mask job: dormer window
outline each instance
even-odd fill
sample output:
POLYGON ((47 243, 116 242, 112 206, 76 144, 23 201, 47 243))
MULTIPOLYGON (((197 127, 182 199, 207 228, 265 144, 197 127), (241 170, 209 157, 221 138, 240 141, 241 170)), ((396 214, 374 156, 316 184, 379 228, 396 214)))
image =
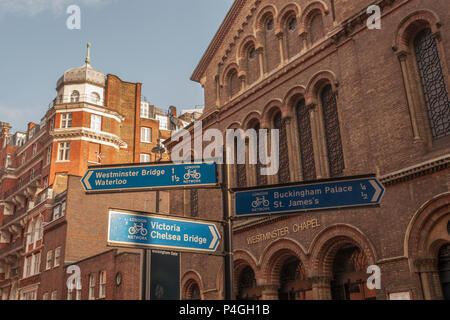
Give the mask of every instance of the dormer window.
POLYGON ((77 91, 73 91, 71 95, 71 102, 79 102, 80 98, 80 93, 77 91))

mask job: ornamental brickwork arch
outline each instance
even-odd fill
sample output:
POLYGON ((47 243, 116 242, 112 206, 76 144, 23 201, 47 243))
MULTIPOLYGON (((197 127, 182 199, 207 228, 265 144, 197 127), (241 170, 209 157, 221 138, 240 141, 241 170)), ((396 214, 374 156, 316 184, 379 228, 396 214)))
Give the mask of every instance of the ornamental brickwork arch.
POLYGON ((200 274, 197 272, 193 270, 188 270, 183 276, 181 280, 181 298, 184 300, 189 300, 193 298, 192 295, 193 294, 192 289, 194 285, 197 285, 199 289, 200 293, 200 299, 202 300, 204 299, 203 290, 203 282, 200 274))
POLYGON ((299 259, 305 266, 307 270, 309 260, 301 244, 291 239, 280 239, 272 243, 265 249, 260 258, 261 274, 265 280, 266 284, 277 286, 279 285, 279 274, 284 262, 289 258, 293 256, 299 259))
POLYGON ((450 223, 450 192, 438 195, 423 205, 414 215, 407 229, 405 237, 405 256, 409 258, 410 269, 417 277, 418 283, 422 290, 422 298, 426 300, 439 300, 443 299, 443 294, 439 272, 439 253, 441 249, 450 244, 450 233, 449 229, 450 223))
POLYGON ((310 265, 310 276, 315 277, 321 276, 332 277, 333 271, 333 261, 336 254, 341 247, 347 244, 352 244, 358 247, 365 255, 369 265, 375 265, 377 261, 377 256, 375 248, 366 235, 358 229, 352 226, 343 224, 330 226, 317 235, 313 241, 310 248, 309 254, 311 258, 310 265))

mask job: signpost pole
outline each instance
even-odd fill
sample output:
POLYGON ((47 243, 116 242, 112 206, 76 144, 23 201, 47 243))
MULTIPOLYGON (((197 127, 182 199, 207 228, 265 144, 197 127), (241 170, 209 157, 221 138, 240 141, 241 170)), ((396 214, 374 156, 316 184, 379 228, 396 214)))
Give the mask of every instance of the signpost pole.
MULTIPOLYGON (((142 277, 142 300, 150 300, 151 288, 150 278, 151 270, 151 250, 149 249, 143 249, 143 254, 142 277)), ((155 212, 159 214, 160 198, 160 190, 156 190, 155 195, 155 212)))
POLYGON ((226 152, 224 149, 224 155, 222 167, 222 188, 223 210, 223 218, 225 223, 224 232, 224 278, 225 300, 234 300, 234 292, 233 285, 234 281, 233 277, 234 273, 233 258, 233 245, 232 240, 233 232, 231 214, 231 195, 229 187, 230 180, 229 173, 230 171, 226 159, 226 152))

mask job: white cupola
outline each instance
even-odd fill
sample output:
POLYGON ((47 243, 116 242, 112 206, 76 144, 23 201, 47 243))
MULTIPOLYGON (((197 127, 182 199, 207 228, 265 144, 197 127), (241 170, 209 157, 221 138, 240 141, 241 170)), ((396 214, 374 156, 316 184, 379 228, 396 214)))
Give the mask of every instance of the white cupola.
POLYGON ((57 93, 56 104, 76 102, 86 102, 104 106, 104 91, 106 84, 106 78, 103 73, 94 69, 90 64, 90 50, 91 44, 88 42, 87 49, 87 54, 84 65, 79 68, 71 69, 67 70, 61 78, 57 82, 56 89, 57 93))

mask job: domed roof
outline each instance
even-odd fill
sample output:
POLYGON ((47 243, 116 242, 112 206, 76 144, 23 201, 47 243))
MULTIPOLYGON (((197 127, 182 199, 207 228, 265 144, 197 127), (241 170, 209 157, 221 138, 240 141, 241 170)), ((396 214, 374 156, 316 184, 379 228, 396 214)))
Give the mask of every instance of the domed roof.
POLYGON ((62 85, 70 84, 89 83, 103 87, 105 87, 106 80, 105 75, 101 72, 94 69, 90 64, 90 49, 91 45, 92 44, 88 43, 87 48, 87 55, 85 63, 82 67, 67 70, 62 77, 58 80, 57 85, 57 89, 62 85))
POLYGON ((88 63, 79 68, 71 69, 65 72, 63 76, 58 80, 57 85, 57 89, 62 85, 84 83, 89 83, 100 86, 104 87, 106 82, 105 75, 101 72, 96 70, 88 63))

